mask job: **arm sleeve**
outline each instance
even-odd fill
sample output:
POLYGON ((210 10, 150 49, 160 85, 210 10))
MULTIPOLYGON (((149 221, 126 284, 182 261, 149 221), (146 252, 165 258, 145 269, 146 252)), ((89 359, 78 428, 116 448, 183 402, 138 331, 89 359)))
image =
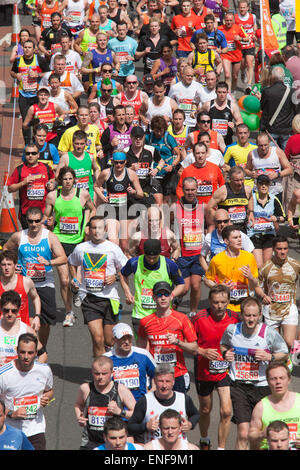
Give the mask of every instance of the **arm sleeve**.
POLYGON ((192 429, 194 429, 196 425, 197 425, 199 421, 200 415, 192 400, 190 396, 186 395, 185 399, 186 401, 185 403, 186 407, 186 411, 188 419, 192 424, 192 429))
POLYGON ((143 422, 145 416, 146 410, 146 400, 145 396, 142 396, 138 401, 136 404, 132 415, 128 422, 128 432, 134 436, 141 434, 143 434, 146 430, 146 423, 143 422))

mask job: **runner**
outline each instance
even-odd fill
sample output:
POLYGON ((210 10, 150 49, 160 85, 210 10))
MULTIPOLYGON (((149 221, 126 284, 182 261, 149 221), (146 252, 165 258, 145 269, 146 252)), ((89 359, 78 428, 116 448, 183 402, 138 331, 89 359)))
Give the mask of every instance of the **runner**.
POLYGON ((231 384, 231 396, 233 408, 233 421, 237 426, 237 431, 236 450, 247 450, 248 444, 248 434, 251 417, 254 406, 264 397, 270 393, 270 389, 267 382, 266 373, 268 362, 275 360, 283 361, 287 358, 288 349, 283 339, 274 329, 267 326, 261 322, 261 306, 259 301, 255 298, 246 298, 241 305, 241 322, 234 325, 229 325, 225 331, 220 343, 221 352, 224 359, 230 363, 229 375, 231 384))
POLYGON ((155 363, 152 355, 147 350, 132 345, 134 335, 130 326, 125 323, 117 323, 112 330, 114 341, 114 345, 111 351, 105 353, 104 355, 110 357, 113 362, 113 370, 114 380, 119 383, 123 383, 132 393, 136 401, 148 391, 151 386, 156 364, 155 363))
POLYGON ((300 265, 299 261, 288 256, 289 244, 288 239, 283 236, 279 235, 274 237, 272 243, 273 255, 271 259, 265 262, 259 271, 259 287, 257 287, 256 292, 262 300, 263 304, 263 314, 265 323, 278 331, 281 330, 281 333, 290 350, 296 338, 297 327, 298 323, 298 309, 296 305, 296 299, 297 283, 300 271, 300 265))
POLYGON ((182 418, 179 412, 170 409, 165 411, 160 415, 159 420, 159 426, 161 434, 161 438, 153 440, 149 442, 144 446, 144 450, 155 450, 157 451, 162 450, 166 451, 191 450, 199 450, 199 448, 186 440, 181 440, 180 435, 182 432, 182 418))
POLYGON ((85 242, 78 244, 68 259, 71 278, 71 285, 73 290, 78 290, 84 321, 88 326, 92 341, 93 355, 95 357, 105 353, 105 346, 109 347, 113 346, 113 326, 117 323, 120 306, 120 300, 117 287, 118 273, 127 261, 126 257, 117 245, 109 241, 105 240, 105 224, 104 219, 99 216, 93 216, 89 222, 89 240, 85 242), (75 280, 81 278, 81 283, 78 289, 75 280))
MULTIPOLYGON (((17 358, 16 348, 19 336, 25 333, 30 333, 37 337, 36 332, 29 326, 27 324, 20 320, 21 299, 18 293, 12 290, 8 290, 1 295, 0 305, 1 313, 2 313, 0 321, 0 367, 17 358)), ((47 362, 48 356, 46 350, 38 340, 38 349, 37 354, 39 362, 43 363, 47 362)))
POLYGON ((34 448, 23 432, 18 430, 7 424, 5 424, 6 416, 6 412, 7 412, 4 401, 0 399, 0 450, 34 450, 34 448))
POLYGON ((106 451, 122 451, 143 450, 145 447, 127 441, 128 437, 127 425, 125 421, 121 418, 117 416, 114 416, 106 420, 103 430, 103 435, 105 443, 92 450, 106 451))
POLYGON ((16 270, 18 262, 18 255, 16 251, 2 250, 0 253, 0 296, 4 295, 4 292, 12 290, 19 294, 21 301, 20 311, 18 315, 22 322, 33 328, 37 333, 40 327, 40 322, 41 302, 33 282, 31 278, 22 276, 21 274, 16 273, 16 270), (29 306, 28 297, 30 297, 34 310, 34 316, 29 318, 29 306))
POLYGON ((218 429, 218 450, 225 450, 226 444, 229 434, 232 409, 230 394, 230 383, 227 371, 229 363, 222 358, 220 348, 220 341, 228 325, 238 323, 239 319, 237 314, 227 309, 230 299, 230 291, 225 285, 219 285, 210 289, 209 296, 209 308, 201 310, 191 318, 197 336, 198 348, 198 354, 195 360, 195 367, 196 387, 199 399, 200 407, 200 418, 199 422, 200 436, 200 441, 199 446, 201 450, 211 450, 211 442, 208 436, 210 421, 210 416, 213 404, 213 390, 217 391, 220 404, 220 417, 218 429))
POLYGON ((258 271, 256 262, 253 254, 241 250, 241 232, 233 225, 223 228, 222 235, 223 239, 226 244, 226 249, 213 257, 210 262, 208 270, 203 279, 207 287, 211 288, 219 284, 224 284, 228 286, 230 290, 230 303, 228 309, 238 312, 240 311, 241 303, 258 285, 258 271))
POLYGON ((139 326, 137 345, 149 350, 157 364, 163 364, 167 363, 174 366, 175 374, 175 381, 173 390, 186 394, 190 387, 190 379, 184 358, 184 353, 195 354, 197 349, 196 337, 195 332, 190 321, 185 314, 173 310, 171 305, 172 301, 171 294, 173 290, 168 282, 161 281, 156 283, 153 287, 153 299, 156 304, 156 308, 154 313, 141 319, 139 326))
POLYGON ((196 80, 206 86, 206 73, 209 71, 215 70, 218 77, 222 70, 222 61, 218 53, 208 47, 208 38, 205 32, 196 34, 195 43, 195 50, 189 54, 188 59, 188 63, 194 68, 194 73, 196 80))
POLYGON ((18 338, 17 353, 17 358, 0 369, 0 398, 4 399, 7 410, 7 424, 24 432, 26 436, 33 446, 35 450, 46 450, 46 443, 45 432, 46 424, 43 410, 49 403, 53 396, 53 376, 50 367, 46 364, 42 364, 35 360, 37 355, 38 343, 36 336, 29 333, 24 333, 18 338))
POLYGON ((265 397, 257 403, 253 411, 249 431, 250 450, 266 449, 267 445, 266 439, 267 435, 267 427, 273 422, 278 420, 283 421, 288 427, 288 440, 291 447, 298 448, 300 443, 299 428, 299 422, 300 394, 290 391, 291 373, 288 367, 283 363, 274 361, 267 367, 266 375, 271 394, 265 397))
POLYGON ((113 416, 119 416, 127 419, 131 417, 135 405, 135 401, 131 392, 122 384, 116 384, 112 378, 113 368, 113 363, 110 358, 103 356, 99 356, 93 360, 91 371, 93 379, 80 385, 75 404, 75 414, 79 426, 83 428, 80 450, 91 450, 101 444, 105 443, 103 431, 106 421, 113 416))
MULTIPOLYGON (((28 229, 22 230, 14 233, 5 244, 3 250, 13 250, 18 251, 18 262, 22 269, 21 275, 31 278, 34 284, 41 301, 41 308, 39 338, 44 347, 46 347, 50 331, 50 326, 56 324, 56 309, 55 288, 53 266, 57 266, 60 270, 66 263, 66 256, 63 248, 56 235, 45 228, 42 223, 43 218, 43 214, 40 208, 36 207, 31 207, 26 213, 26 218, 28 225, 28 229)), ((61 275, 60 275, 60 290, 66 310, 68 306, 65 301, 66 295, 66 286, 61 275)))

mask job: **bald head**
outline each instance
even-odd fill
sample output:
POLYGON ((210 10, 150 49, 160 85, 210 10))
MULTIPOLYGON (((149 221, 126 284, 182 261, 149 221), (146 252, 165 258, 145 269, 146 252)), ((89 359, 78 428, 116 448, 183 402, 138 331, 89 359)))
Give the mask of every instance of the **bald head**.
POLYGON ((222 234, 221 233, 224 227, 228 225, 231 225, 231 223, 229 215, 227 211, 223 209, 219 209, 217 210, 216 210, 214 218, 215 223, 218 233, 222 234))

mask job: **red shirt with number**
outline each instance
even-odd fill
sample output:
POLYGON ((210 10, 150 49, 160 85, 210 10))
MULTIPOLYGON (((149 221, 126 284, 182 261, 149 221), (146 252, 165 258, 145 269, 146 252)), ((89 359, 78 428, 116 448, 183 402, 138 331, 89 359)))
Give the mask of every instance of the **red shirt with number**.
POLYGON ((224 317, 219 321, 214 320, 210 314, 209 309, 203 309, 196 314, 191 320, 197 336, 198 347, 205 349, 217 349, 219 353, 219 358, 215 361, 211 361, 201 355, 197 355, 196 376, 197 381, 221 381, 226 377, 227 373, 226 362, 221 355, 220 346, 220 342, 224 332, 228 326, 239 322, 238 313, 230 310, 226 310, 224 317))
POLYGON ((25 164, 18 166, 11 175, 8 182, 8 186, 19 183, 25 179, 30 175, 34 175, 36 179, 21 188, 19 192, 20 196, 20 213, 24 215, 29 208, 34 206, 40 208, 43 212, 45 208, 45 201, 47 194, 47 190, 46 185, 48 181, 55 178, 53 170, 47 165, 41 162, 39 162, 35 167, 29 167, 25 164))
POLYGON ((188 317, 183 313, 172 310, 170 315, 161 319, 154 313, 141 319, 138 332, 138 336, 149 341, 149 349, 157 365, 163 363, 170 363, 174 365, 175 377, 181 376, 187 373, 187 369, 185 363, 183 350, 174 344, 170 344, 166 336, 167 333, 175 334, 180 341, 193 342, 198 341, 192 324, 188 317))
POLYGON ((196 29, 199 23, 199 19, 194 13, 189 16, 185 17, 182 15, 177 15, 172 18, 171 28, 173 31, 178 30, 180 31, 178 38, 178 43, 177 50, 186 51, 193 51, 190 44, 192 36, 196 29))
POLYGON ((242 27, 243 29, 246 33, 250 40, 251 41, 240 41, 241 47, 243 49, 255 48, 255 43, 254 39, 255 35, 254 27, 256 23, 255 18, 255 16, 251 13, 249 13, 246 20, 240 18, 239 14, 235 14, 234 19, 236 24, 242 27))
POLYGON ((223 32, 226 38, 227 42, 228 52, 221 54, 221 58, 229 60, 231 62, 240 62, 242 59, 241 45, 240 41, 234 40, 235 36, 239 36, 242 38, 247 38, 247 34, 242 27, 234 23, 231 28, 228 28, 224 25, 219 26, 219 30, 223 32))

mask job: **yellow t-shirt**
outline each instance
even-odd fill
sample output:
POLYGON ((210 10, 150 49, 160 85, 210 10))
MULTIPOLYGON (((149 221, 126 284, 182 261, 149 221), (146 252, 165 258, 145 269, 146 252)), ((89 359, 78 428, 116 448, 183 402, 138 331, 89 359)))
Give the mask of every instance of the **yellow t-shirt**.
POLYGON ((220 284, 227 281, 232 281, 235 285, 233 289, 231 289, 230 296, 230 300, 234 302, 229 304, 228 308, 235 311, 240 311, 240 304, 238 303, 249 296, 248 279, 242 274, 241 267, 249 265, 252 275, 256 278, 258 278, 258 267, 254 255, 243 250, 240 250, 239 256, 234 258, 227 255, 226 250, 225 250, 213 257, 209 265, 208 271, 206 273, 205 277, 209 280, 216 282, 220 284))
MULTIPOLYGON (((233 163, 237 166, 245 167, 247 163, 247 159, 249 152, 257 147, 257 145, 251 143, 246 147, 241 147, 238 143, 234 143, 230 145, 225 149, 224 158, 224 162, 233 166, 235 166, 230 164, 233 163)), ((255 184, 253 179, 246 176, 245 179, 245 184, 251 187, 255 184)))
MULTIPOLYGON (((85 148, 86 151, 95 158, 97 153, 96 146, 100 145, 100 132, 98 126, 89 124, 86 132, 87 136, 87 144, 85 148)), ((62 136, 59 143, 58 150, 62 152, 73 152, 73 135, 75 131, 80 130, 79 126, 77 125, 66 130, 62 136)))

